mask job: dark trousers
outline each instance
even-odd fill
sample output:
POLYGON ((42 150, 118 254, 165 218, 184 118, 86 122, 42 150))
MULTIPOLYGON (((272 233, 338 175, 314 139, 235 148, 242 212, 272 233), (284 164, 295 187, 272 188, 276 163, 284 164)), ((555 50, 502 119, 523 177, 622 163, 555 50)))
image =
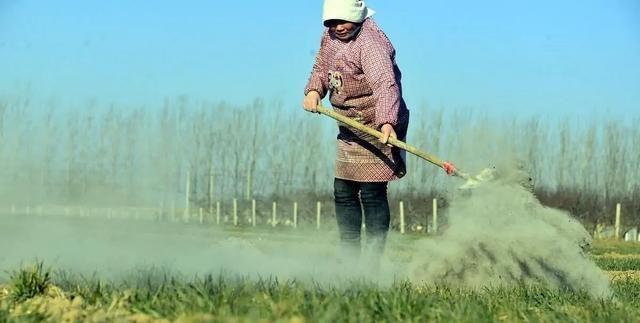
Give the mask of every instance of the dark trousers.
POLYGON ((372 258, 376 259, 383 253, 390 222, 390 213, 387 195, 387 182, 371 183, 351 181, 336 178, 334 182, 334 189, 335 207, 343 254, 348 257, 358 258, 361 250, 361 230, 364 210, 364 215, 366 230, 366 249, 372 258))

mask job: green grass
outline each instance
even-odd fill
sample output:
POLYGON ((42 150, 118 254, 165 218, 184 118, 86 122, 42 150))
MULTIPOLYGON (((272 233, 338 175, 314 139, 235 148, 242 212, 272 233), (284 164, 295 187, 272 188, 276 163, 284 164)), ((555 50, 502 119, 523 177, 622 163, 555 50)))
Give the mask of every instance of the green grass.
POLYGON ((640 258, 595 258, 594 260, 598 266, 604 270, 609 271, 640 271, 640 258))
POLYGON ((593 244, 591 248, 590 253, 594 255, 601 255, 609 253, 625 254, 626 255, 640 254, 640 243, 605 240, 600 241, 596 240, 593 244))
POLYGON ((629 306, 617 306, 611 301, 593 301, 585 294, 575 294, 567 292, 556 292, 538 288, 521 287, 512 289, 500 289, 477 292, 449 289, 445 287, 431 287, 421 289, 408 283, 398 283, 388 288, 378 288, 371 285, 355 283, 344 287, 322 287, 293 282, 232 280, 207 277, 201 280, 186 282, 164 282, 156 286, 133 286, 132 306, 134 310, 160 317, 175 318, 182 313, 209 313, 219 318, 242 317, 252 321, 264 318, 271 320, 295 317, 331 322, 342 321, 420 321, 424 320, 493 322, 504 317, 512 319, 550 319, 587 321, 595 318, 611 321, 628 321, 640 314, 634 292, 639 286, 617 286, 617 297, 627 302, 629 306))
MULTIPOLYGON (((227 274, 187 277, 164 271, 151 269, 134 272, 118 281, 106 281, 97 276, 83 276, 63 271, 50 271, 41 263, 12 272, 8 296, 3 299, 0 293, 0 321, 35 322, 46 320, 57 321, 62 320, 58 314, 44 310, 41 302, 30 311, 15 312, 15 308, 43 297, 55 297, 46 292, 48 288, 59 288, 57 295, 70 304, 76 300, 82 300, 79 310, 83 313, 75 319, 81 321, 106 315, 107 321, 123 321, 126 315, 143 315, 151 319, 199 319, 203 321, 235 321, 244 322, 269 321, 292 322, 358 322, 362 321, 389 322, 422 322, 427 321, 450 322, 555 322, 631 322, 640 319, 640 280, 630 278, 613 282, 614 298, 601 300, 589 297, 588 293, 548 289, 540 286, 519 286, 478 290, 459 289, 435 285, 416 285, 402 280, 385 286, 363 281, 353 281, 346 283, 323 284, 306 281, 282 280, 272 277, 254 279, 227 274)), ((640 248, 634 244, 596 242, 594 260, 604 270, 640 270, 640 257, 607 256, 607 252, 630 255, 640 248)))
POLYGON ((51 282, 50 272, 45 268, 43 262, 38 262, 30 266, 12 272, 10 278, 12 291, 9 298, 13 302, 20 302, 34 297, 38 295, 43 295, 47 290, 51 282))
MULTIPOLYGON (((131 313, 142 313, 154 318, 173 319, 207 313, 213 318, 225 321, 239 319, 246 321, 286 321, 290 319, 329 322, 360 321, 395 322, 399 321, 484 322, 507 321, 565 321, 586 322, 591 321, 612 322, 635 321, 640 315, 640 281, 617 282, 613 284, 616 299, 600 300, 592 299, 585 293, 574 293, 567 291, 556 291, 534 286, 519 286, 511 288, 486 289, 477 291, 449 288, 445 286, 422 286, 400 281, 385 287, 365 282, 354 282, 344 285, 320 285, 312 282, 290 281, 280 281, 274 278, 253 279, 231 276, 215 275, 187 278, 157 271, 148 271, 135 274, 120 282, 105 282, 96 277, 84 277, 61 272, 51 275, 52 283, 61 288, 68 301, 80 297, 84 300, 87 308, 108 308, 119 300, 127 300, 122 307, 131 313)), ((36 321, 45 317, 31 314, 19 318, 36 321)), ((0 307, 0 318, 7 316, 6 304, 0 307)), ((27 275, 34 273, 27 269, 27 275)), ((48 317, 53 320, 60 318, 48 317)))

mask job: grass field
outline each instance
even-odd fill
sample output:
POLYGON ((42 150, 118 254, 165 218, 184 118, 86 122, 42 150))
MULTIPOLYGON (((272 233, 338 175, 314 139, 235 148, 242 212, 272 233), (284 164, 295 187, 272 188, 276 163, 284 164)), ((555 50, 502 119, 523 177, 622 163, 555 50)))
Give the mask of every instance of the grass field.
MULTIPOLYGON (((603 300, 591 299, 586 292, 578 293, 546 289, 539 286, 519 286, 478 290, 453 289, 446 286, 413 284, 400 279, 390 284, 379 284, 367 279, 331 283, 273 277, 250 277, 230 273, 222 274, 186 275, 155 268, 145 268, 130 272, 118 280, 106 279, 98 274, 86 275, 49 267, 47 263, 35 263, 10 270, 0 282, 0 322, 47 321, 125 321, 136 322, 169 321, 194 322, 225 321, 239 322, 274 321, 282 322, 401 321, 482 322, 513 321, 632 322, 640 319, 640 244, 601 241, 595 243, 590 255, 598 265, 609 273, 615 298, 603 300)), ((414 239, 412 236, 391 240, 389 252, 402 257, 403 242, 397 239, 414 239)), ((233 235, 249 239, 250 232, 233 232, 233 235)), ((289 235, 288 244, 297 238, 289 235)))

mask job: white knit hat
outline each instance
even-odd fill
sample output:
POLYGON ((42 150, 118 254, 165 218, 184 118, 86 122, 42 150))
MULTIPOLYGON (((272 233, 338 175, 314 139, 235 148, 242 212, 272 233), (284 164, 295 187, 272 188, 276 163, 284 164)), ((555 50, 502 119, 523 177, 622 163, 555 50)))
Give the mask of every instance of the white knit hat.
POLYGON ((355 23, 362 23, 365 19, 374 15, 375 11, 374 11, 366 6, 365 1, 361 0, 325 0, 323 10, 323 22, 325 23, 329 20, 342 20, 355 23))

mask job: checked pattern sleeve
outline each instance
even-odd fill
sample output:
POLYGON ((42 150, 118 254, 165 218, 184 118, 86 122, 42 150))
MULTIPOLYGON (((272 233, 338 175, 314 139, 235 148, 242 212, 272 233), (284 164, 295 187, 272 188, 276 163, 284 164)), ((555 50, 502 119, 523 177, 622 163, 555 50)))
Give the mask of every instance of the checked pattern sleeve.
POLYGON ((361 54, 361 59, 362 69, 366 79, 373 92, 374 96, 377 100, 375 115, 375 124, 379 127, 385 124, 390 124, 395 127, 398 120, 398 113, 401 103, 401 89, 396 79, 395 68, 395 53, 393 48, 386 43, 382 37, 373 37, 369 41, 365 42, 361 54))
POLYGON ((321 98, 324 98, 326 94, 328 86, 327 73, 327 60, 328 50, 326 45, 328 40, 329 35, 327 31, 325 31, 322 37, 321 41, 321 45, 314 64, 311 75, 305 88, 304 94, 307 95, 311 91, 317 91, 320 95, 321 98))

